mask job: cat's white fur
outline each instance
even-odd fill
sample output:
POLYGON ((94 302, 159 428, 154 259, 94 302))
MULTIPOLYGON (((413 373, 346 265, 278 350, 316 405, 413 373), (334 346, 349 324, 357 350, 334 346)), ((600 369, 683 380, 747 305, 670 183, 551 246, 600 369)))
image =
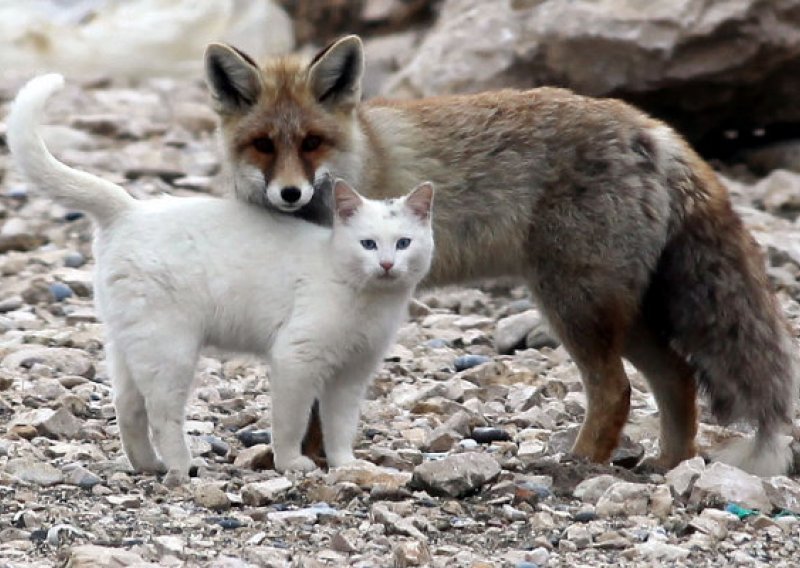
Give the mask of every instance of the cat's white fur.
POLYGON ((329 464, 336 467, 353 459, 352 449, 363 391, 405 316, 411 293, 430 267, 433 245, 431 222, 432 186, 424 183, 402 199, 389 202, 367 201, 341 181, 334 186, 334 226, 327 228, 231 200, 199 197, 135 200, 117 185, 59 163, 48 151, 37 130, 45 100, 64 85, 61 75, 44 75, 29 82, 18 94, 9 117, 7 138, 14 158, 26 177, 63 203, 89 213, 97 225, 94 246, 96 260, 95 301, 106 327, 106 349, 120 431, 126 455, 137 470, 164 471, 184 477, 190 468, 190 454, 183 431, 184 417, 199 351, 206 346, 261 355, 270 361, 275 462, 276 470, 310 470, 314 462, 301 455, 301 445, 313 400, 319 399, 325 451, 329 464), (374 239, 376 250, 367 250, 361 241, 374 239), (396 245, 401 238, 412 239, 407 249, 396 245))

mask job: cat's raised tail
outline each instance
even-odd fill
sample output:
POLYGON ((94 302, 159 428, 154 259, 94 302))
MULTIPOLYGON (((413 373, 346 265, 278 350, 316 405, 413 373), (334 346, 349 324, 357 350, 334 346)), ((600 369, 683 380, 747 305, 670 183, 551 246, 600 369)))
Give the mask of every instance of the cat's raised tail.
POLYGON ((45 74, 32 79, 21 89, 12 105, 7 121, 7 140, 12 156, 26 178, 31 182, 47 191, 53 199, 68 207, 88 213, 101 226, 107 225, 122 212, 134 206, 136 202, 122 187, 91 174, 74 169, 60 162, 49 152, 39 131, 44 105, 48 98, 64 86, 64 78, 59 74, 45 74))

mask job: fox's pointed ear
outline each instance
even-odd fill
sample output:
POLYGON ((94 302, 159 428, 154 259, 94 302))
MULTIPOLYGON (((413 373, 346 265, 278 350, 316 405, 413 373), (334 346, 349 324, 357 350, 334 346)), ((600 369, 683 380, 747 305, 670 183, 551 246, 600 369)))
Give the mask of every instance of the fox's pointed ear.
POLYGON ((358 209, 363 203, 363 199, 351 186, 341 179, 337 179, 334 185, 333 191, 336 215, 342 221, 346 221, 354 215, 358 209))
POLYGON ((357 35, 349 35, 335 42, 316 55, 309 66, 308 77, 310 87, 317 101, 326 106, 340 107, 348 110, 357 104, 361 97, 361 81, 364 70, 364 54, 362 40, 357 35))
POLYGON ((244 53, 229 45, 213 43, 206 48, 205 55, 205 66, 206 80, 214 100, 217 112, 222 113, 230 113, 242 110, 254 104, 258 98, 261 90, 261 85, 258 67, 254 60, 244 53))
POLYGON ((405 205, 421 220, 426 221, 430 218, 432 209, 434 193, 434 187, 431 182, 427 181, 420 184, 405 197, 405 205))

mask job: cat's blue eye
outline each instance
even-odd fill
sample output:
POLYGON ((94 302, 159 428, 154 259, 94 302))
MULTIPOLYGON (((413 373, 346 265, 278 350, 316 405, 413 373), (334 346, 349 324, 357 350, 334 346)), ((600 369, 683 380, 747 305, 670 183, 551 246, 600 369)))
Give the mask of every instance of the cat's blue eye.
POLYGON ((411 238, 402 238, 397 241, 396 246, 397 250, 402 250, 406 249, 410 246, 411 242, 411 238))
POLYGON ((369 250, 376 250, 377 248, 377 244, 375 240, 369 239, 365 239, 360 241, 360 243, 364 249, 369 250))

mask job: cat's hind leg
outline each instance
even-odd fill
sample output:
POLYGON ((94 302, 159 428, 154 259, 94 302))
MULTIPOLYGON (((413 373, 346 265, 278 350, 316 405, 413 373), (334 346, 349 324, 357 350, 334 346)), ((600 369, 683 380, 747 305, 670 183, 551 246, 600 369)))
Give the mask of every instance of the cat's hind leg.
POLYGON ((107 361, 113 388, 114 405, 116 410, 117 420, 124 451, 134 470, 147 473, 162 473, 166 471, 166 466, 158 457, 150 441, 148 419, 145 400, 131 376, 122 352, 115 348, 113 342, 108 342, 106 346, 107 361))
POLYGON ((126 348, 126 360, 132 377, 143 396, 152 440, 168 471, 167 481, 174 484, 188 479, 191 455, 184 431, 185 412, 193 381, 195 367, 199 351, 199 343, 184 335, 177 328, 164 325, 150 327, 151 336, 132 341, 126 348), (160 333, 152 334, 152 329, 158 329, 160 333))

